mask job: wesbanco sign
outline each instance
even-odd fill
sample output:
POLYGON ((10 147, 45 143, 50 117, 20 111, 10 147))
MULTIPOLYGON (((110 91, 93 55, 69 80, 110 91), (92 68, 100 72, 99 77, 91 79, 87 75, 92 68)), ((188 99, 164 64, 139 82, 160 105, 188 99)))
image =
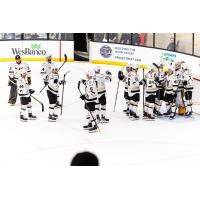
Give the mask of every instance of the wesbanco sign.
POLYGON ((52 54, 54 60, 57 61, 63 61, 64 57, 64 54, 67 54, 68 60, 69 61, 73 61, 74 59, 74 41, 50 41, 52 40, 46 41, 41 41, 37 40, 27 41, 22 40, 18 41, 1 41, 0 44, 0 61, 13 61, 16 54, 17 55, 21 55, 24 60, 31 61, 43 61, 46 54, 52 54))
POLYGON ((124 66, 128 64, 132 65, 139 64, 144 64, 150 66, 154 62, 166 61, 168 62, 185 61, 195 75, 200 76, 200 58, 192 56, 165 50, 156 49, 152 48, 135 46, 118 44, 90 42, 90 62, 100 64, 109 64, 113 65, 124 66))

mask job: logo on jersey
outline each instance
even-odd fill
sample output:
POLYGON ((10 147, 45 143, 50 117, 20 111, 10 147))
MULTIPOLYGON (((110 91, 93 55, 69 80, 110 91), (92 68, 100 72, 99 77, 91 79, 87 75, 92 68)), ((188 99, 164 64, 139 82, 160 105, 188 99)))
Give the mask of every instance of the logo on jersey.
POLYGON ((105 58, 109 58, 112 54, 112 50, 110 46, 106 45, 105 45, 100 48, 100 52, 101 56, 105 58))

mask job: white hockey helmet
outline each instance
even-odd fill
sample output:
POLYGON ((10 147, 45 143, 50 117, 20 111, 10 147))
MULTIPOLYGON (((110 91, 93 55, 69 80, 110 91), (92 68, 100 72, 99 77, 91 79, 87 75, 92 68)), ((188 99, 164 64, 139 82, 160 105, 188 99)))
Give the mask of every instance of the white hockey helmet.
POLYGON ((52 58, 52 55, 51 54, 47 54, 46 53, 45 58, 52 58))
POLYGON ((182 63, 181 66, 184 71, 188 70, 188 67, 186 63, 182 63))
POLYGON ((93 77, 94 76, 94 72, 90 70, 88 71, 84 74, 88 77, 93 77))
POLYGON ((94 69, 95 73, 100 73, 101 69, 100 66, 97 65, 94 69))
POLYGON ((149 66, 148 71, 149 72, 153 72, 154 71, 154 67, 153 66, 149 66))

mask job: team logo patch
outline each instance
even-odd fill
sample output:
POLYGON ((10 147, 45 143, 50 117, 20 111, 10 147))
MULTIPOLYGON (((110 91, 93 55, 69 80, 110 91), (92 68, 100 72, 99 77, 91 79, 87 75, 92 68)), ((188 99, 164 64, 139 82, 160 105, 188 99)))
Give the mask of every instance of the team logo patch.
POLYGON ((109 58, 112 54, 112 50, 110 46, 106 45, 105 45, 100 48, 100 52, 101 56, 105 58, 109 58))

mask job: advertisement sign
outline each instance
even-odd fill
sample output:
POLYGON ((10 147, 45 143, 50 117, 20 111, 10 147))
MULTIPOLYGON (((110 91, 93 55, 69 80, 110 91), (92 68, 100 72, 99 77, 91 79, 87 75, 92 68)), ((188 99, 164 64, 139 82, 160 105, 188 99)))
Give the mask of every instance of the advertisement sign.
POLYGON ((63 57, 64 59, 64 54, 67 54, 68 58, 68 61, 73 61, 74 57, 74 42, 72 41, 39 41, 41 40, 24 41, 20 40, 22 41, 1 41, 0 44, 0 61, 12 61, 12 60, 17 54, 22 56, 23 59, 33 61, 37 61, 44 60, 45 55, 48 54, 52 54, 55 61, 61 61, 63 57))
POLYGON ((107 64, 123 66, 128 64, 132 65, 139 64, 144 64, 150 66, 153 62, 157 62, 157 63, 161 61, 174 63, 178 61, 185 61, 190 68, 192 69, 193 73, 200 76, 200 58, 192 56, 174 52, 159 49, 144 47, 127 45, 117 44, 103 43, 91 42, 90 45, 90 62, 94 63, 107 64))

